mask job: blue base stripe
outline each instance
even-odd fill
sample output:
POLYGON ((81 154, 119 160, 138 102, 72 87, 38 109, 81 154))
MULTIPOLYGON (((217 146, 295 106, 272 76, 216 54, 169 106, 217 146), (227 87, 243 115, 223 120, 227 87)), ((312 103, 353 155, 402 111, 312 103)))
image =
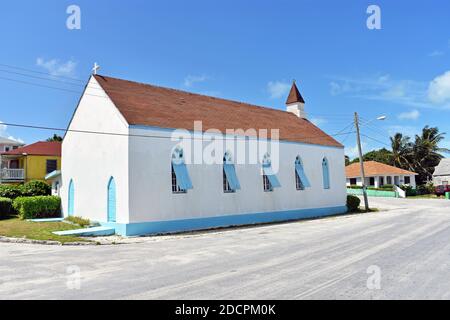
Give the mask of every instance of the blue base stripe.
POLYGON ((147 222, 123 224, 119 223, 102 223, 102 226, 114 227, 117 234, 124 236, 131 236, 157 234, 170 233, 188 231, 243 225, 247 225, 304 219, 321 217, 346 213, 348 208, 345 206, 321 208, 283 211, 258 213, 201 218, 167 221, 147 222))

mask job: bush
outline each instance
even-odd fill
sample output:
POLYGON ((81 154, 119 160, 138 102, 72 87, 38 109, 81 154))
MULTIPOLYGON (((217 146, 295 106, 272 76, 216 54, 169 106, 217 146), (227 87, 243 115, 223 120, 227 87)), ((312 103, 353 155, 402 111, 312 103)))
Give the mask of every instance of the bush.
POLYGON ((51 195, 51 186, 43 181, 35 180, 27 183, 22 186, 21 185, 22 196, 47 196, 51 195))
POLYGON ((0 219, 5 218, 9 216, 14 214, 14 211, 12 205, 13 204, 12 200, 8 198, 4 198, 0 197, 0 219))
POLYGON ((358 210, 360 205, 361 201, 358 197, 351 195, 347 195, 347 207, 349 212, 354 212, 358 210))
POLYGON ((33 197, 19 197, 15 199, 13 203, 13 207, 18 213, 20 219, 50 218, 60 217, 61 198, 54 196, 35 196, 33 197))
POLYGON ((5 198, 14 199, 18 197, 22 196, 22 190, 20 185, 9 185, 1 184, 0 187, 0 197, 5 198))

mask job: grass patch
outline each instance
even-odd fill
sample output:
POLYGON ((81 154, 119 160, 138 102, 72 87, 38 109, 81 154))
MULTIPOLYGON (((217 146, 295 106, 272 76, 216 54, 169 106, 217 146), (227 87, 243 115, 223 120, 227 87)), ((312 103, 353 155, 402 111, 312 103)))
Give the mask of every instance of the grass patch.
POLYGON ((445 196, 438 197, 437 195, 433 194, 429 194, 425 195, 420 195, 412 196, 408 196, 407 199, 445 199, 445 196))
POLYGON ((4 220, 0 220, 0 234, 1 236, 17 238, 23 238, 35 240, 43 240, 58 241, 62 243, 73 242, 86 242, 87 240, 71 236, 59 236, 52 233, 54 231, 59 231, 79 229, 79 226, 69 224, 62 222, 32 222, 21 220, 15 217, 4 220))
POLYGON ((78 225, 83 228, 89 227, 91 223, 89 219, 85 219, 81 217, 71 216, 67 217, 66 216, 65 220, 74 224, 78 225))

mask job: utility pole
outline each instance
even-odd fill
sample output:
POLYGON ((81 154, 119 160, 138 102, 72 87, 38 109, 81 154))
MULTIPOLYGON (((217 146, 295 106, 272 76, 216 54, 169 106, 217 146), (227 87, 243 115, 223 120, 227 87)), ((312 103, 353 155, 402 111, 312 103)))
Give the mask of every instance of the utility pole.
POLYGON ((359 125, 359 117, 357 112, 355 112, 355 124, 357 136, 357 141, 359 154, 360 166, 361 168, 362 186, 365 208, 368 213, 369 209, 369 206, 367 192, 367 188, 365 182, 365 174, 363 156, 361 144, 360 130, 359 125))

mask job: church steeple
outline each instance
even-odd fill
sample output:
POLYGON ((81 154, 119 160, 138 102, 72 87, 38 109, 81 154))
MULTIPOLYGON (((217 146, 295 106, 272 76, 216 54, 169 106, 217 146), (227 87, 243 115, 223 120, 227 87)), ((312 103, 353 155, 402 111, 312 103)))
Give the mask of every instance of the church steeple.
POLYGON ((305 103, 305 102, 297 87, 295 80, 294 80, 288 97, 286 103, 288 112, 291 112, 301 118, 306 118, 306 114, 304 109, 305 103))
POLYGON ((305 102, 297 87, 296 82, 295 80, 294 80, 288 97, 286 102, 286 106, 287 105, 299 102, 304 104, 305 102))

